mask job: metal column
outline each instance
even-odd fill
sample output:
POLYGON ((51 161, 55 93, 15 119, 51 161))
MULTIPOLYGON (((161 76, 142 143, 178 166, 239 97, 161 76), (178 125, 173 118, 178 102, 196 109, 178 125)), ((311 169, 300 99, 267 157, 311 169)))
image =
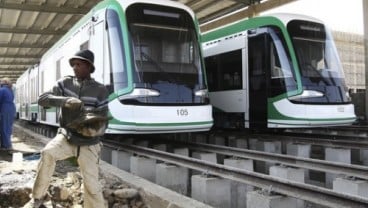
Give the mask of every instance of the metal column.
POLYGON ((368 92, 367 88, 368 84, 368 1, 366 0, 362 0, 363 8, 363 17, 364 31, 364 35, 365 61, 365 90, 366 88, 365 95, 365 120, 367 123, 368 113, 368 92))

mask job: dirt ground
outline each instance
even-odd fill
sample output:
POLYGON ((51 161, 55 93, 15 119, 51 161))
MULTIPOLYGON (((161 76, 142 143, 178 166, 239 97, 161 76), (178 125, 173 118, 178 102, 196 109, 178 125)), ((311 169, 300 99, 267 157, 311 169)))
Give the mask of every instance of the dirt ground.
POLYGON ((19 152, 23 153, 23 156, 26 157, 34 154, 39 152, 44 146, 44 143, 43 143, 36 138, 33 137, 35 136, 30 135, 23 131, 21 127, 17 125, 15 125, 13 130, 12 141, 13 149, 12 151, 8 151, 0 150, 0 161, 6 161, 11 162, 13 153, 19 152))
MULTIPOLYGON (((39 153, 47 141, 51 139, 29 132, 16 124, 14 127, 12 139, 13 151, 6 151, 0 150, 0 208, 15 208, 22 207, 30 198, 39 158, 39 153), (24 160, 17 160, 15 155, 19 155, 21 152, 24 160)), ((83 180, 79 172, 78 166, 72 158, 67 160, 58 162, 48 190, 49 198, 45 201, 44 207, 49 208, 81 208, 83 203, 83 180)), ((143 208, 147 207, 141 199, 137 190, 131 188, 114 178, 106 178, 101 170, 100 182, 103 187, 103 191, 106 207, 117 208, 143 208)))

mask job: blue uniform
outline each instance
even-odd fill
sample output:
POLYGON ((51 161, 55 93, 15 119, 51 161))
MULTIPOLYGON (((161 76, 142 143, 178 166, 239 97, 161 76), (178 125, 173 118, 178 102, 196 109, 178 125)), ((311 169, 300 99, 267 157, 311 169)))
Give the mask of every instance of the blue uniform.
POLYGON ((14 95, 12 91, 9 87, 5 86, 0 88, 0 126, 1 144, 1 148, 9 149, 12 148, 11 139, 12 129, 16 111, 14 101, 13 103, 14 98, 14 95))

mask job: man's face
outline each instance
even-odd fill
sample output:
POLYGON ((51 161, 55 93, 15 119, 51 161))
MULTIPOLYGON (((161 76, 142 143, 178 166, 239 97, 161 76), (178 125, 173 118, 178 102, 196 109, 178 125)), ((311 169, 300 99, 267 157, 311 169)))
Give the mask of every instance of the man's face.
POLYGON ((89 68, 91 67, 89 63, 86 61, 78 59, 73 59, 71 62, 72 67, 74 71, 75 75, 78 79, 82 79, 89 78, 90 76, 91 69, 89 68))

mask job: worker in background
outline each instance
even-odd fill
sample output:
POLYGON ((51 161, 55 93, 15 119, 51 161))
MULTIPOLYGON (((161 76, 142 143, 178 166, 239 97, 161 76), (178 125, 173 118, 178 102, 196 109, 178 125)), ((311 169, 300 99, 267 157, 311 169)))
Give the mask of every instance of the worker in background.
POLYGON ((12 150, 12 145, 11 138, 14 120, 16 111, 14 101, 14 95, 12 89, 12 83, 10 79, 6 77, 2 79, 1 78, 0 85, 1 83, 0 94, 0 130, 1 146, 1 150, 5 150, 9 151, 12 150))
POLYGON ((51 91, 41 94, 38 101, 39 105, 46 107, 61 107, 60 124, 57 134, 44 148, 41 152, 41 156, 32 192, 32 199, 23 207, 41 207, 47 194, 48 187, 56 165, 56 161, 65 159, 75 156, 77 160, 83 180, 84 192, 84 208, 101 208, 105 207, 105 202, 102 193, 102 189, 98 179, 99 173, 99 164, 101 145, 100 140, 104 133, 107 125, 108 100, 108 92, 105 86, 95 81, 91 76, 95 69, 94 64, 94 55, 92 51, 88 50, 81 50, 68 60, 73 69, 75 76, 67 76, 58 81, 51 91))

